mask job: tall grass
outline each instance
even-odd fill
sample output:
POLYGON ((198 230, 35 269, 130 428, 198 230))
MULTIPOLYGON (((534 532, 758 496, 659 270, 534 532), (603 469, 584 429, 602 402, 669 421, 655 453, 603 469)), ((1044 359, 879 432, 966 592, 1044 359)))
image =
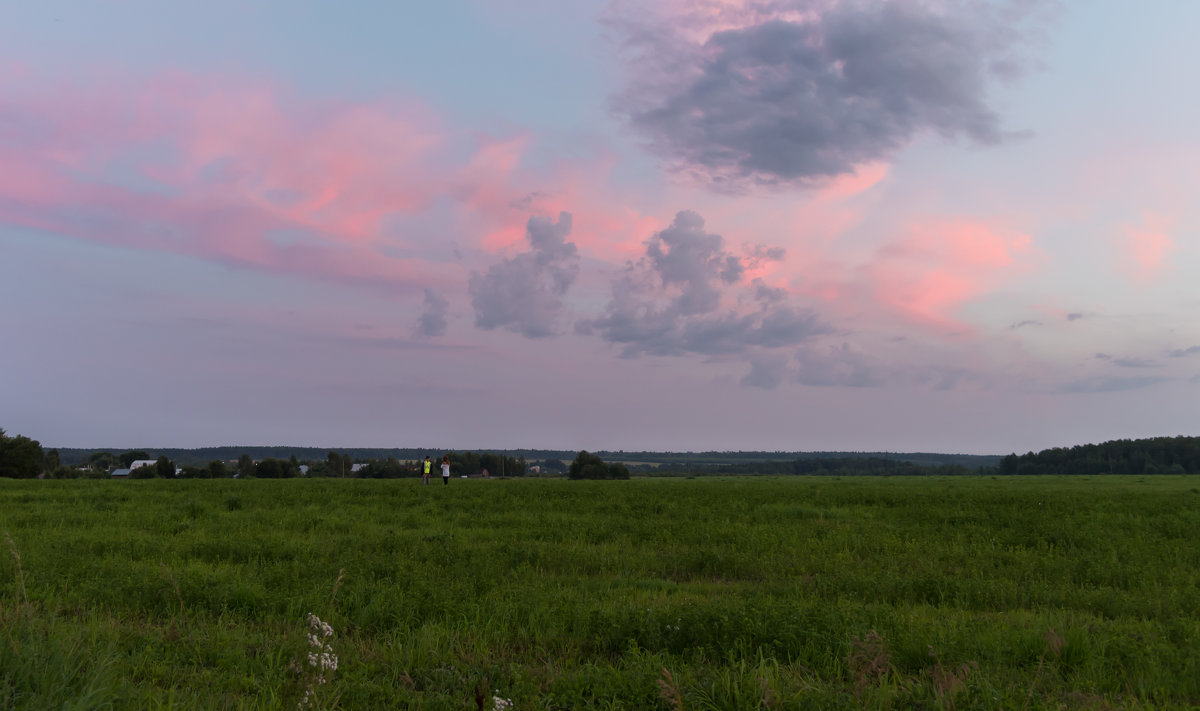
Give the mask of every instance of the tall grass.
POLYGON ((0 708, 298 708, 389 708, 460 709, 511 699, 514 709, 905 709, 1181 708, 1200 704, 1200 489, 1187 477, 1085 478, 731 479, 574 482, 555 480, 455 480, 450 487, 420 487, 417 481, 299 480, 0 482, 0 528, 9 534, 0 568, 0 708), (309 612, 331 625, 339 664, 323 685, 315 686, 307 668, 309 612))

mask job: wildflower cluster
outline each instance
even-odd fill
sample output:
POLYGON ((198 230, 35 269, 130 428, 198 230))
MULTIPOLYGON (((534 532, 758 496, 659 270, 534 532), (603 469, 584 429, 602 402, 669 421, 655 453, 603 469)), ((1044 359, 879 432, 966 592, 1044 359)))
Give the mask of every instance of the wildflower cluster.
POLYGON ((308 664, 317 670, 318 674, 316 678, 317 682, 322 684, 326 682, 324 673, 337 670, 338 660, 327 640, 334 634, 331 626, 321 620, 315 615, 309 612, 308 620, 311 631, 308 637, 310 647, 314 650, 308 653, 308 664))
POLYGON ((314 685, 326 684, 328 680, 327 674, 337 670, 338 664, 338 659, 329 641, 334 632, 331 626, 312 613, 308 613, 307 620, 309 626, 308 641, 310 650, 307 654, 307 663, 311 668, 308 686, 298 708, 305 709, 315 695, 314 685))
POLYGON ((507 711, 513 708, 513 702, 509 699, 505 699, 498 695, 498 689, 493 697, 493 711, 507 711))

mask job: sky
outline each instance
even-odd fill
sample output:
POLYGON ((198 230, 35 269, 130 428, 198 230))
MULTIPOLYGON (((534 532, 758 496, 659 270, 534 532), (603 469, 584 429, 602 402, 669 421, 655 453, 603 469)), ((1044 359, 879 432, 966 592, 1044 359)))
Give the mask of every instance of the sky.
POLYGON ((1001 454, 1127 438, 1200 434, 1200 132, 1200 93, 1194 90, 1200 3, 1006 0, 445 0, 439 3, 268 1, 0 1, 0 428, 58 447, 193 447, 227 445, 629 450, 916 451, 1001 454))

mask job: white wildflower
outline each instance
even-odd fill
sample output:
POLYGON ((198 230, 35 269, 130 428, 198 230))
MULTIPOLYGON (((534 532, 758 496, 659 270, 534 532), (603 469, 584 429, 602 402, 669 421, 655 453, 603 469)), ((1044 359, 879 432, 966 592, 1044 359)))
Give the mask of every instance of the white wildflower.
POLYGON ((496 690, 493 699, 493 711, 507 711, 513 707, 513 702, 509 699, 505 699, 498 695, 500 691, 496 690))
POLYGON ((327 638, 333 635, 333 630, 331 626, 323 621, 313 613, 308 613, 307 617, 310 628, 316 633, 320 634, 322 637, 327 638))
POLYGON ((311 631, 306 638, 311 649, 307 654, 307 663, 315 672, 308 683, 304 696, 298 705, 298 709, 306 709, 315 697, 314 685, 322 685, 327 683, 326 673, 336 671, 338 667, 338 658, 327 640, 333 636, 334 632, 331 626, 312 613, 307 613, 307 622, 311 631))

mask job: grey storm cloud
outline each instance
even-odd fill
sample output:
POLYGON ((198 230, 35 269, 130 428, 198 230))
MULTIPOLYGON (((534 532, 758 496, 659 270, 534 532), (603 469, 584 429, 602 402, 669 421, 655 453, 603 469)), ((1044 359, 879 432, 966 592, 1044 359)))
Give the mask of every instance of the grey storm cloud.
POLYGON ((1174 358, 1179 358, 1200 355, 1200 346, 1193 346, 1183 349, 1174 349, 1168 352, 1168 356, 1174 358))
POLYGON ((436 337, 444 335, 447 328, 447 317, 449 305, 448 300, 429 287, 424 290, 424 309, 419 319, 417 329, 418 334, 423 336, 436 337))
POLYGON ((736 287, 746 268, 741 258, 725 251, 723 237, 705 232, 703 219, 693 211, 679 212, 671 225, 647 239, 645 256, 627 268, 613 284, 611 298, 602 316, 577 324, 579 333, 597 333, 606 341, 624 346, 624 356, 701 354, 716 355, 740 353, 756 348, 791 347, 832 331, 813 312, 786 304, 783 291, 766 286, 759 280, 753 281, 754 309, 745 311, 721 307, 723 291, 736 287))
POLYGON ((615 103, 656 152, 675 167, 731 188, 747 183, 810 183, 853 172, 858 165, 891 157, 921 134, 936 134, 951 140, 961 137, 979 145, 994 145, 1012 137, 987 99, 991 84, 1013 80, 1024 72, 1025 26, 1034 21, 1039 4, 1022 1, 983 3, 852 2, 818 3, 813 0, 780 0, 771 4, 778 11, 801 11, 808 20, 767 19, 751 26, 715 32, 701 48, 671 40, 670 32, 636 32, 625 27, 628 44, 638 47, 634 68, 638 77, 615 103))
POLYGON ((557 332, 558 317, 563 308, 563 298, 579 273, 579 259, 576 244, 565 241, 572 228, 572 215, 563 211, 556 222, 544 217, 531 217, 527 224, 526 236, 531 246, 531 250, 494 264, 483 274, 472 272, 468 288, 476 315, 475 322, 478 327, 488 330, 501 327, 531 338, 551 336, 557 332))
POLYGON ((1077 312, 1067 313, 1066 319, 1071 322, 1085 318, 1085 314, 1077 312))

